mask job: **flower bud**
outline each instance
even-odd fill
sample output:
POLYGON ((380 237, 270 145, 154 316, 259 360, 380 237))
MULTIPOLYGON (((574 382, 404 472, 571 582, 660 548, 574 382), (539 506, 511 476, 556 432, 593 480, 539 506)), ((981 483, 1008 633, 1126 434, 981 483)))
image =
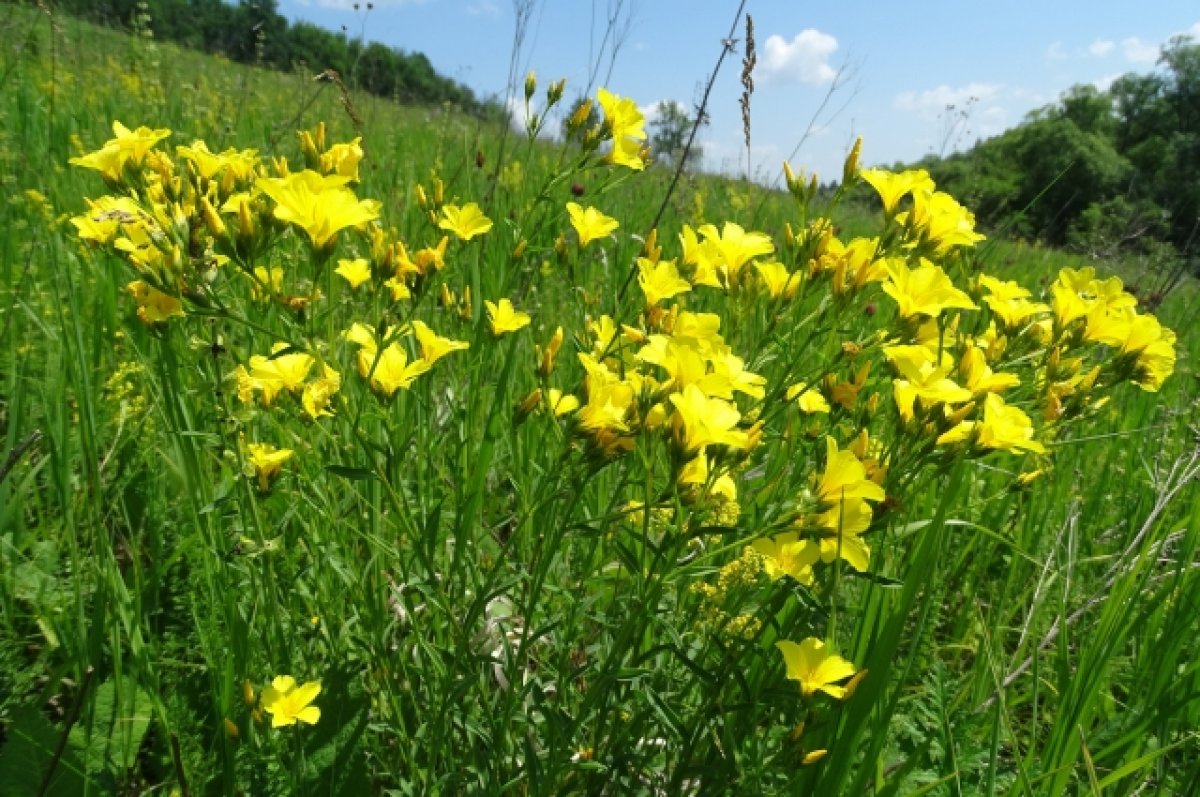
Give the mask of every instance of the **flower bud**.
POLYGON ((534 71, 530 70, 525 77, 524 86, 524 91, 525 101, 528 105, 537 88, 537 79, 534 71))
POLYGON ((843 184, 848 184, 852 182, 857 178, 863 141, 860 135, 856 140, 844 163, 843 180, 843 184))

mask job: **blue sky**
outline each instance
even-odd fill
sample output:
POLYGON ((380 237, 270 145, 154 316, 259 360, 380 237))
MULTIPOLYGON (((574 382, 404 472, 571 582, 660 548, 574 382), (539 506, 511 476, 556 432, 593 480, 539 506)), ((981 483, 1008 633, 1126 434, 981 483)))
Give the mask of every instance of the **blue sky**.
MULTIPOLYGON (((885 165, 960 148, 1019 123, 1027 112, 1052 101, 1077 82, 1106 85, 1122 73, 1154 70, 1160 46, 1175 34, 1189 34, 1200 42, 1200 8, 1180 0, 1010 0, 1006 3, 963 0, 911 0, 907 2, 804 2, 800 0, 747 0, 746 9, 754 20, 758 57, 752 106, 751 171, 772 180, 788 156, 794 167, 836 179, 845 153, 856 135, 864 136, 864 163, 885 165)), ((464 83, 483 96, 505 95, 518 5, 533 5, 528 34, 519 54, 518 82, 530 68, 545 82, 562 77, 568 80, 567 98, 577 96, 596 72, 595 84, 633 98, 647 111, 664 99, 692 106, 718 57, 737 8, 737 0, 374 0, 372 11, 352 0, 277 0, 280 14, 411 51, 425 52, 437 70, 464 83), (602 43, 607 18, 618 11, 617 57, 602 43)), ((711 125, 702 133, 706 168, 743 175, 748 167, 739 105, 743 28, 739 27, 737 51, 727 58, 710 100, 711 125)))

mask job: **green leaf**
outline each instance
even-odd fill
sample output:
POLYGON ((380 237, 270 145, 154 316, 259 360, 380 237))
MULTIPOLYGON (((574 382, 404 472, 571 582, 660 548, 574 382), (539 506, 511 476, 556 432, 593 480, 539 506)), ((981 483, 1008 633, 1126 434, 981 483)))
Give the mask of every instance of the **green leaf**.
POLYGON ((349 671, 336 671, 322 679, 323 690, 315 702, 322 712, 318 722, 313 728, 297 727, 290 730, 308 734, 305 742, 306 756, 303 777, 305 786, 301 793, 314 795, 367 794, 371 791, 368 778, 365 751, 361 743, 368 723, 368 702, 354 674, 349 671))
MULTIPOLYGON (((42 780, 49 769, 62 732, 51 724, 36 707, 24 707, 15 710, 6 727, 7 741, 0 750, 0 793, 6 797, 32 797, 38 794, 42 780)), ((68 746, 56 767, 47 789, 43 793, 51 797, 68 797, 85 793, 85 781, 84 770, 74 751, 68 746)))
POLYGON ((325 470, 333 474, 347 479, 356 480, 371 480, 376 478, 375 472, 365 468, 336 464, 326 466, 325 470))

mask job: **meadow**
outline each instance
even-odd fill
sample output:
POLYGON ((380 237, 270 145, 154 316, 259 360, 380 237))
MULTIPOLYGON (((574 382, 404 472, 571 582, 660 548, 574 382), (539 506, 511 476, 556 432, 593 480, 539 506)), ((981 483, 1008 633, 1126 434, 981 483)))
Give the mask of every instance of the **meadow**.
POLYGON ((691 174, 668 196, 671 172, 646 152, 635 85, 597 91, 557 144, 536 135, 574 94, 551 75, 525 81, 528 131, 497 129, 448 107, 417 108, 345 91, 337 80, 257 70, 17 5, 0 7, 0 759, 0 794, 560 794, 1187 795, 1200 783, 1200 610, 1196 286, 1188 279, 1156 309, 1137 303, 1137 284, 1150 278, 975 230, 973 216, 920 172, 869 169, 871 141, 852 151, 832 190, 792 163, 785 190, 691 174))

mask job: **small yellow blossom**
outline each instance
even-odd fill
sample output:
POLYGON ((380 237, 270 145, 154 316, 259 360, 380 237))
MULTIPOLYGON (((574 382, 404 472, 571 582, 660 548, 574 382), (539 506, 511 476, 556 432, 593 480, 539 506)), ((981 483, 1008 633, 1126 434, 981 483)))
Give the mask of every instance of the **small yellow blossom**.
POLYGON ((576 232, 581 247, 586 247, 590 242, 607 236, 620 226, 617 220, 602 213, 593 207, 584 208, 574 202, 568 202, 566 206, 570 219, 570 223, 576 232))
POLYGON ((634 100, 616 96, 603 87, 597 91, 597 100, 603 110, 606 128, 612 132, 613 148, 609 157, 614 164, 625 166, 634 170, 642 170, 646 164, 641 154, 643 143, 647 137, 644 127, 645 119, 634 100))
POLYGON ((442 216, 438 223, 439 228, 452 233, 461 240, 468 241, 477 236, 486 233, 492 229, 493 223, 482 211, 477 203, 472 202, 461 207, 449 204, 442 207, 442 216))
POLYGON ((895 258, 887 260, 888 280, 883 283, 883 291, 896 300, 901 318, 909 318, 916 315, 935 317, 945 309, 954 308, 974 310, 978 308, 966 293, 956 288, 940 267, 922 257, 919 268, 911 269, 903 259, 895 258))
POLYGON ((818 692, 823 692, 836 699, 843 699, 846 695, 846 689, 837 683, 849 678, 857 672, 854 664, 830 651, 822 640, 811 637, 799 643, 784 640, 777 642, 776 646, 784 656, 788 680, 798 681, 803 695, 808 698, 818 692))
POLYGON ((485 299, 485 306, 492 334, 498 337, 510 332, 518 330, 528 325, 531 321, 531 317, 526 313, 515 310, 510 299, 502 298, 496 304, 485 299))
POLYGON ((292 675, 277 676, 262 692, 262 707, 272 718, 272 727, 276 728, 293 725, 299 721, 306 724, 315 724, 319 720, 321 713, 319 707, 310 705, 321 692, 321 684, 317 681, 309 682, 298 687, 292 675))
POLYGON ((294 224, 304 230, 319 251, 331 247, 339 231, 348 227, 358 227, 380 217, 381 203, 376 200, 359 200, 345 184, 348 178, 337 176, 325 176, 309 169, 283 177, 258 179, 255 185, 277 203, 273 215, 282 221, 294 224))
POLYGON ((349 283, 352 289, 356 289, 371 278, 371 270, 367 260, 363 258, 356 258, 352 259, 340 259, 335 272, 349 283))
POLYGON ((137 304, 137 314, 140 320, 147 324, 161 323, 172 317, 181 317, 185 315, 180 300, 155 288, 140 280, 129 282, 125 289, 133 296, 137 304))
POLYGON ((291 449, 278 449, 269 443, 249 443, 246 447, 247 460, 253 467, 258 480, 259 489, 264 492, 268 490, 271 482, 281 471, 282 464, 290 459, 294 453, 291 449))

